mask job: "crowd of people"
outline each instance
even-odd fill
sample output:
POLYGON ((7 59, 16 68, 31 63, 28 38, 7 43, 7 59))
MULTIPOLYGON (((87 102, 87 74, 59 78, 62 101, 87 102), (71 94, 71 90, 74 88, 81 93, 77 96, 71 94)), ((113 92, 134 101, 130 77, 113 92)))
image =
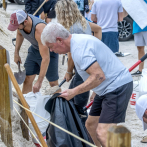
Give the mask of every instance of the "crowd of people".
MULTIPOLYGON (((133 88, 133 82, 132 77, 127 68, 119 60, 114 53, 119 51, 119 38, 117 22, 119 21, 123 21, 123 17, 125 16, 122 5, 120 0, 98 0, 94 1, 82 0, 46 0, 45 4, 34 17, 33 15, 36 10, 43 1, 38 0, 25 0, 25 11, 21 10, 17 10, 10 16, 10 23, 8 27, 10 31, 17 31, 15 51, 14 54, 14 59, 16 64, 21 63, 21 58, 19 55, 19 51, 24 38, 28 40, 31 44, 28 50, 28 54, 24 66, 26 70, 26 78, 23 84, 23 94, 33 91, 34 93, 40 90, 45 75, 51 87, 58 85, 58 60, 59 54, 68 54, 68 65, 65 77, 66 81, 72 80, 69 89, 62 92, 60 88, 61 95, 59 95, 67 100, 72 100, 80 116, 86 115, 86 117, 81 117, 83 123, 86 127, 94 142, 99 147, 106 147, 106 143, 107 131, 110 127, 122 122, 125 122, 126 111, 133 88), (92 89, 93 93, 89 100, 94 100, 90 113, 84 112, 82 108, 86 105, 89 99, 89 91, 92 89), (37 82, 33 85, 34 80, 36 75, 39 75, 37 82), (57 22, 52 22, 52 19, 56 19, 57 22), (73 78, 73 70, 75 74, 73 78)), ((134 24, 135 43, 139 52, 139 58, 144 55, 144 47, 146 44, 146 28, 143 30, 135 28, 135 21, 134 24)), ((141 73, 143 68, 143 64, 141 64, 137 73, 141 73)))

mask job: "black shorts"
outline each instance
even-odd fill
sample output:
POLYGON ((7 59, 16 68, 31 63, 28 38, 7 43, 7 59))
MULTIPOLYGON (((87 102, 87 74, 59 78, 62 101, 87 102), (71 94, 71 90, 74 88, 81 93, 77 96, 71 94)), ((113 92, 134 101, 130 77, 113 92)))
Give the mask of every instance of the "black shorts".
POLYGON ((56 18, 56 15, 54 7, 53 9, 48 12, 47 14, 47 18, 52 18, 50 19, 55 18, 56 18))
POLYGON ((89 114, 91 116, 100 116, 99 123, 116 123, 125 122, 126 108, 127 110, 128 103, 132 93, 133 89, 133 82, 131 82, 119 87, 113 91, 102 96, 98 96, 98 95, 95 96, 93 104, 89 114))
MULTIPOLYGON (((42 58, 40 54, 39 50, 33 48, 33 46, 29 46, 31 47, 28 50, 28 54, 24 65, 26 72, 26 74, 27 76, 31 75, 35 75, 35 74, 39 75, 40 71, 41 61, 42 63, 42 58)), ((50 52, 50 61, 48 69, 46 75, 47 80, 50 82, 57 81, 59 79, 58 72, 58 54, 54 53, 55 52, 50 52)))

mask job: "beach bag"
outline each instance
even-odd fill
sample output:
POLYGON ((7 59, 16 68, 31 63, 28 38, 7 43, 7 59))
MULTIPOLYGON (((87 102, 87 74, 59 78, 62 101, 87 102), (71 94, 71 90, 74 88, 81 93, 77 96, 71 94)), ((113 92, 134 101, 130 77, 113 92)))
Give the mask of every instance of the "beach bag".
MULTIPOLYGON (((28 94, 24 94, 24 97, 27 102, 29 106, 31 111, 35 113, 48 120, 50 120, 50 115, 45 109, 45 105, 49 99, 50 97, 50 95, 41 95, 41 93, 39 92, 36 93, 30 92, 28 94)), ((40 130, 42 135, 46 142, 46 131, 48 124, 48 122, 37 116, 33 114, 32 114, 40 130)), ((29 127, 33 133, 38 138, 36 133, 30 120, 29 121, 29 127)), ((40 147, 40 146, 35 138, 32 135, 32 140, 36 146, 36 147, 40 147)))
POLYGON ((141 96, 145 94, 147 94, 147 69, 143 69, 142 71, 142 75, 139 86, 139 96, 141 96))
MULTIPOLYGON (((65 99, 57 96, 61 95, 57 93, 47 102, 46 106, 45 104, 45 109, 49 112, 51 116, 51 120, 50 121, 63 128, 82 138, 87 141, 92 142, 92 140, 81 120, 77 111, 72 101, 68 101, 65 99)), ((50 147, 91 147, 72 136, 68 134, 54 126, 49 124, 49 125, 46 132, 46 137, 47 145, 50 147)))

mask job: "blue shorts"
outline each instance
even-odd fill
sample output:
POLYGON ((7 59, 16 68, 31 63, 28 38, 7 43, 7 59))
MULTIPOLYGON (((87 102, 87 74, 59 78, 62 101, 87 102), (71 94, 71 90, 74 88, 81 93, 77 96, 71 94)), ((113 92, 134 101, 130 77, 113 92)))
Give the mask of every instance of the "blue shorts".
POLYGON ((119 50, 119 36, 118 38, 119 33, 117 32, 103 32, 102 35, 102 42, 108 46, 112 51, 114 53, 118 52, 119 50))
MULTIPOLYGON (((42 58, 39 51, 40 50, 34 49, 31 45, 28 50, 28 54, 24 65, 26 71, 26 75, 28 76, 31 75, 35 75, 35 74, 39 75, 40 71, 41 61, 42 63, 42 58)), ((55 81, 59 79, 58 72, 58 54, 54 53, 55 52, 50 52, 50 61, 48 69, 46 75, 47 80, 50 82, 51 82, 55 81)))

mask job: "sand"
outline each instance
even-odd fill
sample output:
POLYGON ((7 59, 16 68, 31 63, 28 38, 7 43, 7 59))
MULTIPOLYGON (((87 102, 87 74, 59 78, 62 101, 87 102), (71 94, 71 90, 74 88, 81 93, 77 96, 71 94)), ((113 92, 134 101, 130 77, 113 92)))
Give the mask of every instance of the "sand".
MULTIPOLYGON (((147 145, 147 144, 144 144, 140 143, 140 139, 141 140, 143 136, 147 136, 147 131, 143 131, 142 124, 142 123, 137 117, 134 109, 130 108, 130 105, 128 105, 127 113, 126 118, 126 122, 122 124, 128 128, 131 132, 132 136, 132 146, 135 147, 146 147, 147 145)), ((17 71, 17 66, 14 62, 14 51, 15 47, 12 44, 12 38, 15 38, 16 34, 16 32, 11 32, 7 30, 7 28, 9 21, 10 14, 8 14, 0 8, 0 28, 3 29, 8 36, 3 35, 0 31, 0 45, 2 46, 9 51, 10 55, 11 67, 13 71, 13 72, 17 71)), ((15 111, 13 111, 12 114, 12 120, 13 136, 14 146, 17 147, 32 147, 34 146, 31 140, 29 142, 25 140, 22 136, 22 132, 21 131, 19 122, 20 120, 19 116, 17 115, 15 111)), ((131 53, 131 55, 124 57, 119 57, 120 61, 128 68, 132 66, 138 59, 137 60, 138 53, 137 55, 137 50, 134 44, 134 40, 129 41, 125 42, 120 42, 120 51, 123 52, 127 52, 131 53)), ((26 40, 25 39, 20 50, 20 54, 22 61, 21 69, 22 68, 23 70, 23 65, 25 61, 27 54, 27 50, 30 45, 30 43, 26 40)), ((62 55, 60 55, 59 58, 59 83, 63 80, 66 70, 67 66, 66 61, 64 65, 62 65, 62 55)), ((41 92, 42 93, 44 93, 46 88, 50 88, 48 82, 45 77, 42 85, 41 92)), ((63 84, 62 89, 63 90, 67 89, 69 85, 67 82, 63 84)), ((3 144, 0 139, 0 147, 4 147, 4 144, 3 144)), ((147 61, 145 61, 145 68, 147 68, 147 64, 146 63, 147 61)), ((14 104, 14 107, 15 105, 20 112, 20 108, 14 104)), ((34 83, 35 81, 36 83, 37 77, 36 76, 34 83)), ((14 87, 13 86, 13 91, 15 91, 14 87)), ((136 68, 134 71, 138 70, 136 68)), ((22 85, 19 87, 22 88, 22 85)), ((14 99, 18 99, 16 98, 14 97, 14 99)))

